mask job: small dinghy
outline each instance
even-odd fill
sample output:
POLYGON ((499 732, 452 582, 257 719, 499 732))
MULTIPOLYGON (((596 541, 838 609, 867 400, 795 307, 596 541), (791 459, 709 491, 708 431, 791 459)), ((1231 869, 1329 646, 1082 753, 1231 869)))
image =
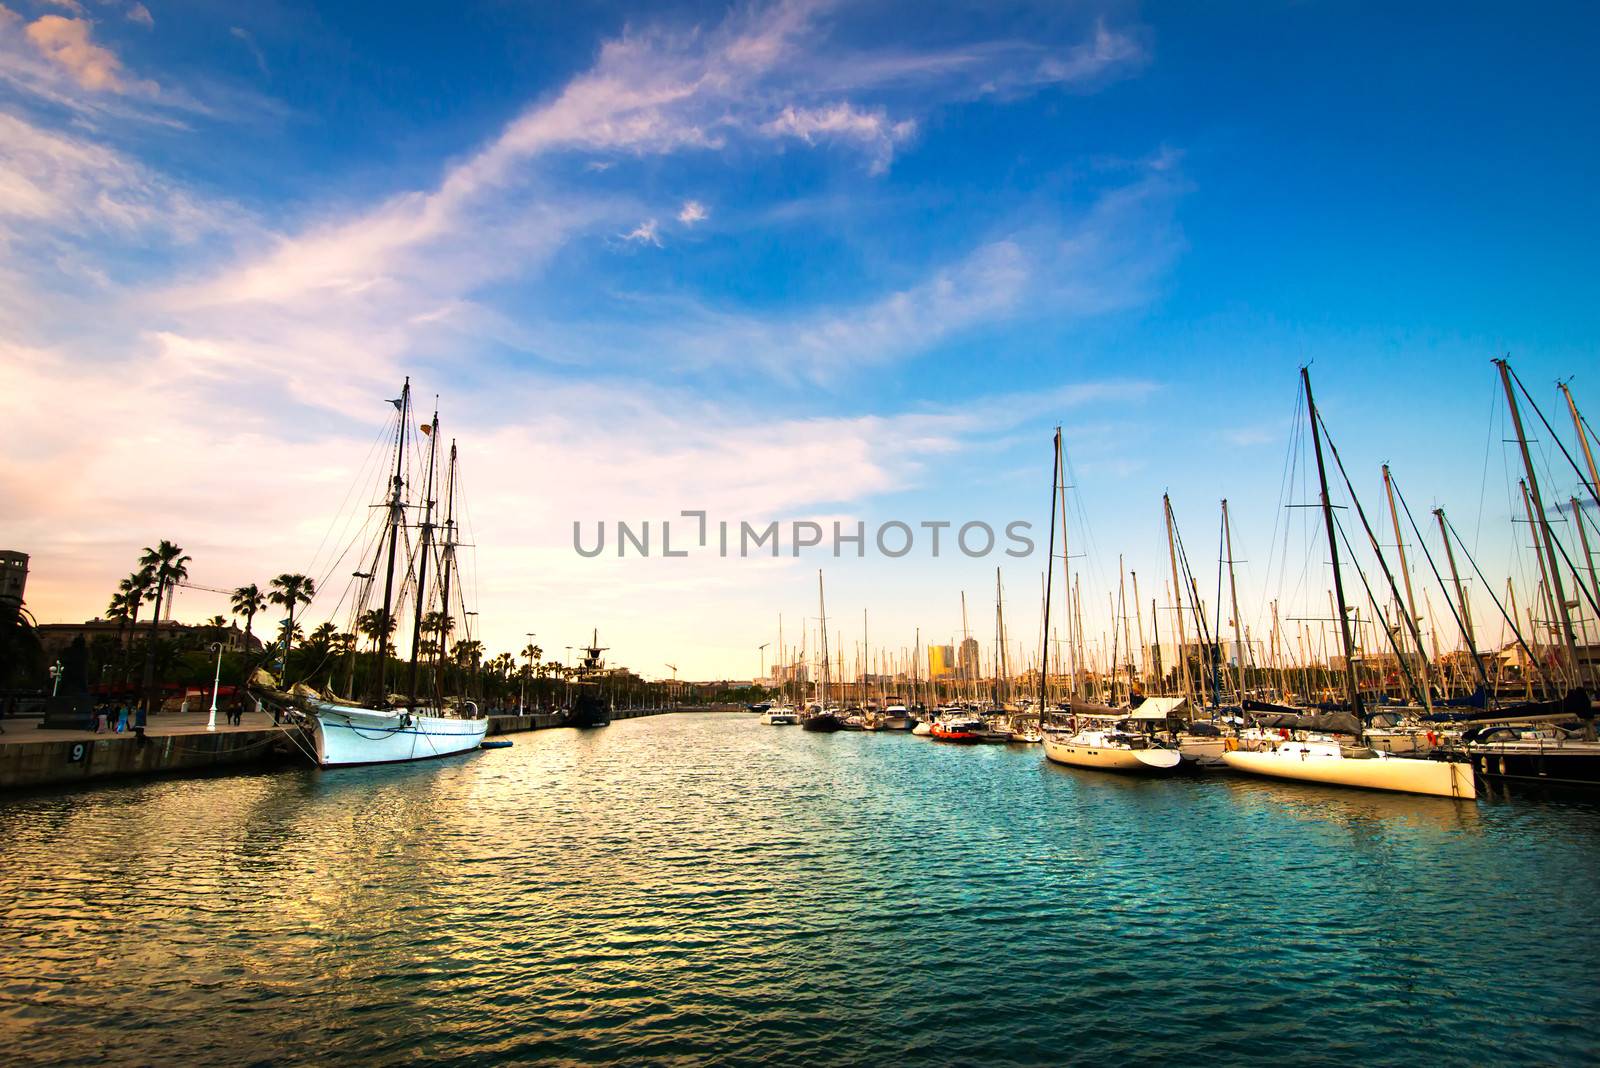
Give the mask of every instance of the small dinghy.
POLYGON ((486 739, 480 743, 480 748, 485 749, 494 749, 509 748, 513 746, 512 740, 496 738, 494 739, 486 739))

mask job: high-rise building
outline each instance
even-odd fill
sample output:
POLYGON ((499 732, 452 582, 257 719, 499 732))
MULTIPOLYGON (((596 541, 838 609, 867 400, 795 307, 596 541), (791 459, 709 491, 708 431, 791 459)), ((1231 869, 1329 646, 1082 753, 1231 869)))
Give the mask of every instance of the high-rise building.
POLYGON ((0 600, 8 600, 20 604, 25 600, 25 589, 28 570, 29 556, 22 552, 7 550, 0 550, 0 600))
POLYGON ((979 662, 979 644, 976 638, 968 637, 962 641, 960 648, 960 672, 963 678, 975 679, 980 677, 979 662))
POLYGON ((930 679, 946 678, 954 675, 956 670, 955 647, 951 645, 929 645, 928 650, 929 674, 930 679))

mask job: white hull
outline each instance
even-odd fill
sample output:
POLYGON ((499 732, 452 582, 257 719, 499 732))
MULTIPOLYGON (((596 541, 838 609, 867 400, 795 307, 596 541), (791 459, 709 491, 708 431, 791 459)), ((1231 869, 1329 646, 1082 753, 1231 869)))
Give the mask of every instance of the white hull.
POLYGON ((1065 765, 1098 770, 1150 774, 1168 773, 1177 768, 1180 762, 1180 754, 1175 750, 1157 748, 1133 749, 1125 747, 1083 744, 1077 737, 1054 738, 1048 732, 1042 741, 1048 760, 1065 765))
POLYGON ((1288 742, 1273 751, 1252 752, 1232 751, 1223 754, 1223 761, 1232 769, 1250 774, 1289 780, 1435 796, 1469 799, 1476 797, 1476 785, 1472 769, 1468 764, 1378 755, 1368 758, 1351 758, 1340 755, 1334 746, 1288 742))
POLYGON ((311 708, 318 727, 315 732, 318 764, 325 767, 413 761, 445 756, 476 749, 485 738, 488 720, 389 712, 320 702, 311 708))
POLYGON ((1177 747, 1182 757, 1198 763, 1214 764, 1219 762, 1226 749, 1226 739, 1219 737, 1178 735, 1177 747))
POLYGON ((798 723, 798 715, 789 711, 778 711, 774 710, 763 714, 761 722, 766 725, 794 725, 798 723))

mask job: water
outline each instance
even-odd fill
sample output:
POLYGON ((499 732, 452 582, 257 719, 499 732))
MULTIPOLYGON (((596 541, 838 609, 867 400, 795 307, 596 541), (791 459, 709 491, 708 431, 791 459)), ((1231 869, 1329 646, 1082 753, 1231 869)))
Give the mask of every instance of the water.
POLYGON ((620 722, 602 731, 519 734, 514 748, 419 765, 161 781, 0 800, 0 1037, 11 1063, 501 1063, 523 1061, 1022 1063, 1169 1058, 1312 1063, 1594 1062, 1600 936, 1591 918, 1600 888, 1600 806, 1513 801, 1459 803, 1234 780, 1138 781, 1048 766, 1036 747, 949 747, 905 735, 821 734, 761 726, 749 715, 676 716, 620 722))

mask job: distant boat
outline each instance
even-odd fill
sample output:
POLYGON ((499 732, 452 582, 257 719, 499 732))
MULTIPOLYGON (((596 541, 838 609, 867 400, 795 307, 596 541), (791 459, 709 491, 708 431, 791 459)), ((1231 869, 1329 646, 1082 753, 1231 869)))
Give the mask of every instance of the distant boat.
POLYGON ((786 706, 769 708, 761 717, 761 722, 766 725, 795 725, 799 720, 798 714, 792 709, 786 706))
POLYGON ((932 724, 930 733, 933 738, 940 741, 970 744, 985 741, 988 730, 982 719, 974 716, 961 716, 936 719, 932 724))
POLYGON ((818 709, 809 713, 801 719, 801 727, 807 731, 827 733, 836 732, 844 729, 843 717, 835 711, 818 709))
POLYGON ((605 673, 605 663, 601 655, 607 648, 598 646, 598 629, 592 632, 591 643, 582 649, 584 654, 576 668, 577 679, 571 683, 571 698, 566 721, 567 725, 581 729, 597 728, 609 725, 612 711, 610 701, 606 698, 598 681, 605 673))

